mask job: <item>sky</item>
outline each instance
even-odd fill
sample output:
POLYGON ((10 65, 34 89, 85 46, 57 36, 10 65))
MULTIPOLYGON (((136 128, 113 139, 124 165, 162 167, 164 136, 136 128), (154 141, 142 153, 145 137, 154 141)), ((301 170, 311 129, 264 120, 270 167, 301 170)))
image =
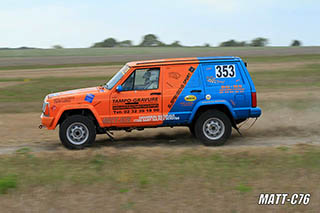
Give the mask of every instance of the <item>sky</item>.
POLYGON ((263 37, 268 38, 271 46, 287 46, 295 39, 301 40, 305 46, 320 46, 320 0, 159 0, 136 0, 132 1, 126 0, 86 0, 0 0, 0 47, 18 47, 23 46, 49 48, 58 44, 68 48, 90 47, 93 43, 112 37, 118 40, 132 40, 134 44, 140 44, 143 35, 150 33, 156 34, 160 40, 166 43, 171 43, 178 40, 184 45, 202 45, 206 43, 215 46, 224 41, 232 39, 243 41, 249 41, 257 37, 263 37))

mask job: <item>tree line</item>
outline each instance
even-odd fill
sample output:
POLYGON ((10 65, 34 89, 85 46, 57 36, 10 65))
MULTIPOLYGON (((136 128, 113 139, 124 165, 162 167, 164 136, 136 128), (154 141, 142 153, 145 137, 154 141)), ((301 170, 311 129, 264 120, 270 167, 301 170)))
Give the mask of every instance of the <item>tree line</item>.
MULTIPOLYGON (((115 47, 183 47, 183 45, 179 42, 181 41, 175 41, 171 44, 167 44, 159 40, 159 39, 156 35, 152 34, 148 34, 143 36, 141 43, 137 45, 133 45, 133 42, 130 40, 118 41, 114 38, 108 38, 100 42, 97 42, 92 45, 91 48, 115 47)), ((259 37, 258 37, 249 42, 243 41, 237 41, 232 39, 227 41, 222 42, 218 45, 221 47, 244 47, 248 46, 257 47, 263 47, 268 45, 269 41, 267 38, 259 37)), ((302 42, 298 40, 293 40, 290 46, 301 46, 302 42)), ((210 47, 210 44, 206 43, 201 47, 210 47)))

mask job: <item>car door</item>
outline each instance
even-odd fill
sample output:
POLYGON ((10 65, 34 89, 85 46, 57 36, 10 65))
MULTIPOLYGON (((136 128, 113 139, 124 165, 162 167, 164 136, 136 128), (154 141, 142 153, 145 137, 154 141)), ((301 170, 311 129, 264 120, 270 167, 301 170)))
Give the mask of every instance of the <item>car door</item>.
POLYGON ((136 69, 128 76, 126 80, 121 83, 121 89, 116 90, 112 93, 110 102, 112 122, 114 126, 124 126, 128 127, 139 126, 156 126, 162 124, 162 91, 160 73, 160 67, 153 67, 149 68, 140 68, 136 69))

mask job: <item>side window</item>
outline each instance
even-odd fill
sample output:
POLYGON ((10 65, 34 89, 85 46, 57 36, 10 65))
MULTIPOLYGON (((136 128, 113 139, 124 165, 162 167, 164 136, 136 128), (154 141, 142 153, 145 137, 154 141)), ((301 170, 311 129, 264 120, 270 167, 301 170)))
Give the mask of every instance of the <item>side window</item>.
POLYGON ((160 68, 151 68, 149 69, 138 69, 133 72, 122 85, 124 91, 135 90, 147 90, 158 89, 159 85, 159 80, 160 68))
POLYGON ((122 85, 123 91, 127 91, 132 90, 134 81, 135 74, 135 70, 127 79, 122 85))

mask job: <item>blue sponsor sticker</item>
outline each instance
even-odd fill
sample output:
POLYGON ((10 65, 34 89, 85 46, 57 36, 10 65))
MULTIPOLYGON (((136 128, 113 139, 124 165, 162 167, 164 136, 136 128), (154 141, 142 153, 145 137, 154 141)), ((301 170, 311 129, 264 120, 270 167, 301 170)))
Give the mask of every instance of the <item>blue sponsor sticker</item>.
POLYGON ((86 101, 90 103, 92 103, 93 99, 94 99, 95 95, 91 94, 87 94, 85 98, 85 102, 86 101))

